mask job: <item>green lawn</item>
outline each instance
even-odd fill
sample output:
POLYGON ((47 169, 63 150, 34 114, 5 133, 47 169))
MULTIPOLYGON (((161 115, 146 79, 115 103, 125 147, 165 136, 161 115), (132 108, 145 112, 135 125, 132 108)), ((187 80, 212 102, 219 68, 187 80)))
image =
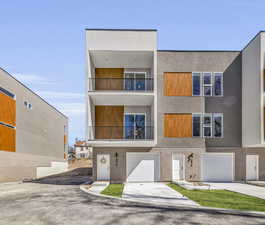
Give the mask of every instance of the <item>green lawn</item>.
POLYGON ((124 184, 111 184, 107 186, 101 193, 101 194, 108 195, 116 197, 121 197, 123 192, 124 184))
POLYGON ((265 211, 265 200, 249 196, 234 192, 223 190, 187 190, 178 185, 171 183, 168 186, 182 194, 192 200, 198 203, 203 206, 210 207, 223 208, 240 210, 261 211, 265 211))

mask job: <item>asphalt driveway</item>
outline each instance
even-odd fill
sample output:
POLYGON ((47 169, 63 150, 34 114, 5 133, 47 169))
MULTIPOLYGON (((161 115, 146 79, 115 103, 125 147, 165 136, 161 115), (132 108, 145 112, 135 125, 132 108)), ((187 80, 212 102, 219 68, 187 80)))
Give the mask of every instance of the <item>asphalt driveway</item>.
POLYGON ((191 200, 174 190, 169 187, 164 183, 126 183, 124 188, 122 197, 125 199, 136 200, 146 202, 150 202, 161 203, 169 205, 190 205, 197 206, 198 204, 191 200))
POLYGON ((93 225, 109 225, 113 224, 117 225, 146 224, 144 225, 163 224, 167 225, 174 224, 190 224, 194 225, 203 224, 265 224, 265 216, 229 214, 220 211, 202 210, 182 207, 176 208, 163 207, 140 204, 113 199, 91 196, 79 190, 79 185, 56 185, 33 183, 10 183, 8 184, 0 184, 0 225, 93 225))

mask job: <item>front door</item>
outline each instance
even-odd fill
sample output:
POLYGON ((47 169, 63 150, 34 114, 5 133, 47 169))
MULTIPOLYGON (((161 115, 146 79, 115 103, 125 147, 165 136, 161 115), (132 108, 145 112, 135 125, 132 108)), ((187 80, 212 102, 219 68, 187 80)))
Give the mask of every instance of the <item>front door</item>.
POLYGON ((110 155, 108 154, 98 154, 97 157, 97 180, 110 180, 110 155))
POLYGON ((172 180, 183 180, 184 178, 184 155, 182 154, 173 154, 172 163, 172 180))
POLYGON ((246 158, 246 180, 258 180, 258 155, 247 155, 246 158))

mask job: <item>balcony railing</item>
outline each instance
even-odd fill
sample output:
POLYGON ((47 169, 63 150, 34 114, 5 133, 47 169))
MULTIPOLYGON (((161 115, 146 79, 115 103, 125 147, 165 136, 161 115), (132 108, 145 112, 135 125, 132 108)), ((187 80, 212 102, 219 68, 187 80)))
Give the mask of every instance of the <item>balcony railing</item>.
POLYGON ((89 129, 89 140, 126 140, 131 141, 148 140, 152 140, 154 137, 153 132, 154 134, 154 130, 152 126, 90 126, 89 129))
POLYGON ((89 78, 89 90, 87 91, 98 91, 96 90, 105 91, 153 91, 154 82, 153 78, 89 78))

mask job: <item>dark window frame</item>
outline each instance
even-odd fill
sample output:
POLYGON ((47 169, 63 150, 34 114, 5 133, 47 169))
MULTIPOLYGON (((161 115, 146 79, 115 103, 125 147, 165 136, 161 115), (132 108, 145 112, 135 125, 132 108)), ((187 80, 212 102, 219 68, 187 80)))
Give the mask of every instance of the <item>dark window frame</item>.
POLYGON ((15 99, 15 95, 12 93, 1 87, 0 88, 0 92, 1 92, 6 95, 14 99, 15 99))

